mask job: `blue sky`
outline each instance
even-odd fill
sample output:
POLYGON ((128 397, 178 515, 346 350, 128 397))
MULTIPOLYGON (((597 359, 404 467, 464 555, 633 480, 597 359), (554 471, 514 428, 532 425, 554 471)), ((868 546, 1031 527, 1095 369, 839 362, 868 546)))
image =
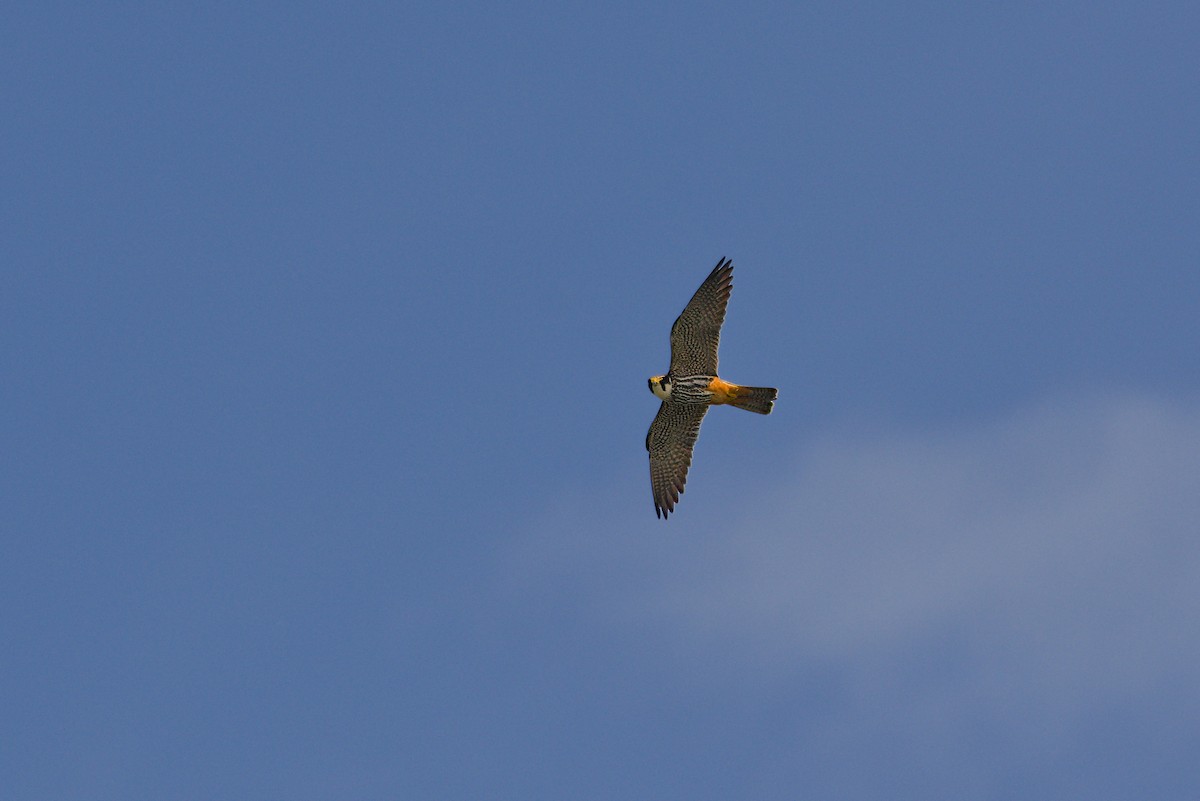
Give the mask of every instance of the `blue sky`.
POLYGON ((455 5, 206 3, 39 4, 0 11, 0 221, 1 519, 2 783, 13 799, 638 798, 1196 798, 1200 639, 1200 379, 1196 328, 1200 310, 1200 14, 1191 3, 973 3, 455 5), (667 368, 669 324, 720 256, 735 260, 735 288, 720 353, 726 379, 781 388, 770 418, 719 408, 707 418, 683 503, 666 524, 654 517, 642 438, 657 407, 644 379, 667 368))

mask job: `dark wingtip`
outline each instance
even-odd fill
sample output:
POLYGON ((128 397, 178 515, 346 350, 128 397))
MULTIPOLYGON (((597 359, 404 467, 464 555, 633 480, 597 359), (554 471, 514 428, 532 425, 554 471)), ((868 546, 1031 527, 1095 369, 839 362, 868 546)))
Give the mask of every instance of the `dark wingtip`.
POLYGON ((717 286, 719 291, 725 294, 731 293, 732 285, 732 273, 733 267, 731 259, 722 256, 710 274, 709 279, 716 278, 720 281, 717 286))
POLYGON ((654 502, 656 514, 657 517, 664 520, 667 519, 672 510, 674 505, 671 501, 669 495, 660 502, 656 497, 654 502))

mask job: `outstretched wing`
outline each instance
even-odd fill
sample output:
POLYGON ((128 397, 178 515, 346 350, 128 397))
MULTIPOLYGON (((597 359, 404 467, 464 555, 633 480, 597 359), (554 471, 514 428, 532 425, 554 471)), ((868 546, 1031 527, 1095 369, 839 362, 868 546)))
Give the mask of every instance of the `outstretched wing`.
POLYGON ((670 339, 671 349, 671 374, 678 376, 701 375, 717 375, 719 337, 732 287, 732 264, 730 259, 722 259, 705 280, 672 326, 670 339))
POLYGON ((695 442, 697 438, 702 420, 708 409, 708 405, 671 403, 664 401, 649 429, 646 439, 646 447, 649 453, 652 493, 657 515, 665 519, 674 508, 679 499, 679 494, 683 492, 695 442))

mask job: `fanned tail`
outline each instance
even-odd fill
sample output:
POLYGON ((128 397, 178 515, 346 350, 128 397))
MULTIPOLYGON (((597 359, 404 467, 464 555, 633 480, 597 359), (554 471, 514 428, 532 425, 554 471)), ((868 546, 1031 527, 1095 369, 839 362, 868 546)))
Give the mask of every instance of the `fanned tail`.
POLYGON ((777 388, 737 386, 736 397, 728 402, 729 404, 741 409, 765 415, 771 413, 774 402, 777 398, 778 392, 777 388))

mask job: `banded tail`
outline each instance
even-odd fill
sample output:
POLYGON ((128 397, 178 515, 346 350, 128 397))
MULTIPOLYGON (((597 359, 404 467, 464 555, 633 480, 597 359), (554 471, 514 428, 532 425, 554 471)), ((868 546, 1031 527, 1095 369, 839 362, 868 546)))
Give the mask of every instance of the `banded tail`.
POLYGON ((734 397, 726 402, 738 408, 765 415, 771 413, 774 402, 777 398, 778 389, 768 387, 751 387, 738 385, 733 392, 734 397))

